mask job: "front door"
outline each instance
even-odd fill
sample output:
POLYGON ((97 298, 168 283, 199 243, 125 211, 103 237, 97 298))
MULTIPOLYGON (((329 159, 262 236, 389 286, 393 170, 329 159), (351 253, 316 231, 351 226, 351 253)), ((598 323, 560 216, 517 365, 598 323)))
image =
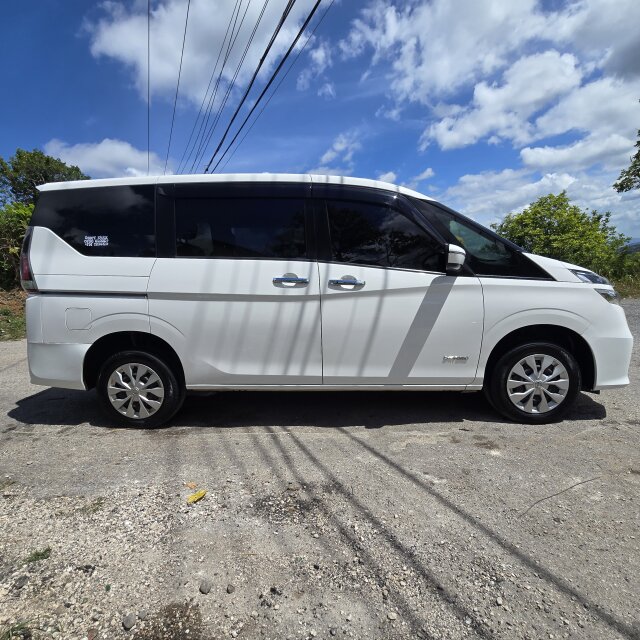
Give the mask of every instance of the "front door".
POLYGON ((445 276, 443 247, 412 219, 387 203, 332 199, 326 201, 326 217, 329 229, 330 259, 319 263, 320 286, 322 306, 323 362, 323 383, 330 385, 430 385, 449 387, 470 384, 475 377, 483 330, 483 304, 481 284, 475 276, 445 276))

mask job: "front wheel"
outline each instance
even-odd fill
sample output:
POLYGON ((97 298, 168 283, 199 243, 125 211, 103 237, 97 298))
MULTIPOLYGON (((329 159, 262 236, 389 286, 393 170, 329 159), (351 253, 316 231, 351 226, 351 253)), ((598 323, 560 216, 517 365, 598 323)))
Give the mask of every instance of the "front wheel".
POLYGON ((491 403, 502 415, 516 422, 540 424, 559 421, 572 406, 581 387, 581 376, 579 367, 574 357, 562 347, 549 343, 531 343, 513 349, 502 355, 496 363, 489 379, 485 385, 485 390, 491 403))
POLYGON ((116 354, 105 362, 98 377, 96 388, 99 400, 109 416, 124 425, 147 428, 160 426, 169 420, 180 408, 184 399, 184 390, 171 369, 158 357, 142 351, 124 351, 116 354))

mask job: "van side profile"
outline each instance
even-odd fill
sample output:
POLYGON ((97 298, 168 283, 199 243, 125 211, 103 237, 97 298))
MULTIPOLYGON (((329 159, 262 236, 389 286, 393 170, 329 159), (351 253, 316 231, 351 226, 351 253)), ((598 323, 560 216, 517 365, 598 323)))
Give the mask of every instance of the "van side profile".
POLYGON ((484 391, 496 411, 516 422, 540 423, 560 420, 581 390, 597 391, 626 385, 633 341, 615 292, 607 280, 583 268, 528 253, 475 222, 420 193, 384 182, 329 176, 269 174, 169 176, 43 184, 21 255, 21 280, 26 291, 28 358, 32 383, 74 389, 94 389, 111 420, 148 428, 168 422, 181 407, 187 391, 238 389, 297 390, 431 390, 484 391))

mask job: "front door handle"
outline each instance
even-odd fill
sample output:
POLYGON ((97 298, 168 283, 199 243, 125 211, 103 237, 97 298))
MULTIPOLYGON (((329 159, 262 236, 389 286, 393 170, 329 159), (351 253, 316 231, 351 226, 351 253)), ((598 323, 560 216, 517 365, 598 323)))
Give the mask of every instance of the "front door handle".
POLYGON ((308 278, 293 276, 286 275, 279 277, 274 277, 272 282, 275 284, 308 284, 309 280, 308 278))
POLYGON ((329 285, 336 286, 364 286, 367 282, 355 279, 329 279, 329 285))

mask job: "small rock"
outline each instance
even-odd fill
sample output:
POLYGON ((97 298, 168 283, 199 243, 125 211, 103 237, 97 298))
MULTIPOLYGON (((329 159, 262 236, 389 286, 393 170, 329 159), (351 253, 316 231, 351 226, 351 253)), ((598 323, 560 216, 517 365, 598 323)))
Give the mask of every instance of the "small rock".
POLYGON ((201 581, 199 588, 200 593, 204 594, 202 595, 207 595, 211 591, 212 585, 210 581, 205 579, 201 581))
POLYGON ((129 614, 123 618, 122 623, 123 628, 127 631, 131 630, 135 625, 137 620, 137 618, 135 614, 129 614))
POLYGON ((21 589, 27 584, 28 580, 28 576, 24 575, 22 575, 17 578, 13 586, 17 589, 21 589))
POLYGON ((503 601, 501 597, 497 597, 499 598, 496 598, 496 603, 498 606, 502 606, 503 605, 503 601))
POLYGON ((336 636, 338 632, 337 628, 332 627, 329 631, 331 636, 336 636))
POLYGON ((228 584, 226 590, 228 594, 232 594, 234 593, 236 589, 234 585, 232 584, 228 584))
POLYGON ((311 629, 310 632, 310 636, 315 638, 317 635, 317 631, 313 629, 311 629))
POLYGON ((397 619, 397 614, 394 612, 389 612, 387 615, 388 619, 393 621, 397 619))
POLYGON ((145 610, 139 610, 137 616, 138 614, 138 619, 142 620, 143 621, 147 619, 148 615, 147 611, 145 610))

